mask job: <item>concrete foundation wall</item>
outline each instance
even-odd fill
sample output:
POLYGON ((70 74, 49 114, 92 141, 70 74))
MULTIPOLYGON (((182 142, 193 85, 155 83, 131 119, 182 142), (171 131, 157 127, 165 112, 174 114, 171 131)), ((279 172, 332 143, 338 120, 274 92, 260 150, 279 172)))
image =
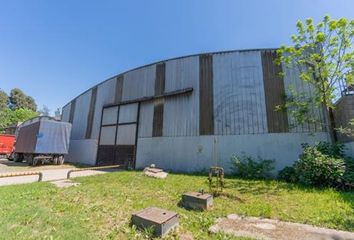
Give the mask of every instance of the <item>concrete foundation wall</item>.
POLYGON ((98 144, 97 140, 93 139, 86 139, 84 140, 70 140, 69 153, 65 158, 65 162, 79 163, 91 165, 95 165, 96 161, 97 148, 98 144))
POLYGON ((350 142, 344 143, 345 149, 345 153, 346 155, 354 158, 354 142, 352 141, 350 142))
POLYGON ((214 136, 178 137, 138 138, 136 167, 140 169, 152 164, 162 168, 174 171, 187 172, 191 172, 207 170, 210 166, 217 165, 223 166, 226 172, 230 172, 230 157, 234 154, 242 155, 243 154, 252 156, 257 158, 258 156, 264 159, 272 159, 276 160, 276 171, 280 170, 286 166, 291 165, 298 157, 301 152, 301 144, 306 142, 312 144, 319 141, 328 141, 328 134, 324 133, 318 133, 313 136, 303 133, 276 133, 272 134, 244 135, 214 136))

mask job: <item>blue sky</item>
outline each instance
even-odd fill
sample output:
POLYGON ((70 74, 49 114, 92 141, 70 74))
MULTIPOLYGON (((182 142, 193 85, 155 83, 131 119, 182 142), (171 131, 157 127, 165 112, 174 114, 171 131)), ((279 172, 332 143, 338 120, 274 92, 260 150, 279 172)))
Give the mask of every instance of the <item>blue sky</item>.
POLYGON ((288 42, 290 35, 295 32, 295 24, 297 20, 309 17, 319 20, 327 13, 335 18, 343 16, 354 20, 354 0, 200 0, 139 0, 116 1, 64 0, 57 1, 41 0, 0 0, 0 88, 8 92, 16 86, 35 98, 40 108, 45 104, 54 112, 57 107, 61 107, 76 96, 96 84, 118 73, 149 63, 168 58, 204 52, 238 49, 259 48, 272 48, 288 42))

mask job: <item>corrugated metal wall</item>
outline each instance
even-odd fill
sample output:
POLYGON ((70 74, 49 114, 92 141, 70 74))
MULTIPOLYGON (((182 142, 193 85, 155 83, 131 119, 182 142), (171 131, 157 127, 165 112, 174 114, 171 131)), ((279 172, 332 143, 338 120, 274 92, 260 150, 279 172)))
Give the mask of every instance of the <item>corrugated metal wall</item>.
POLYGON ((214 135, 214 102, 213 97, 214 99, 213 88, 213 57, 211 54, 201 55, 199 59, 199 118, 199 135, 214 135))
POLYGON ((123 90, 123 94, 122 99, 123 101, 149 96, 153 96, 154 94, 155 73, 156 69, 156 65, 153 65, 134 70, 129 72, 124 75, 123 90))
POLYGON ((277 57, 275 51, 264 51, 261 53, 262 59, 262 67, 265 98, 267 118, 268 130, 269 133, 289 132, 287 112, 281 111, 276 111, 276 107, 280 106, 285 104, 285 97, 284 79, 279 75, 283 72, 282 67, 276 64, 275 61, 277 57))
POLYGON ((246 51, 244 52, 234 52, 230 53, 214 54, 213 58, 214 72, 214 109, 215 135, 256 134, 267 133, 267 118, 266 114, 264 88, 263 82, 261 57, 259 51, 246 51))
POLYGON ((164 107, 163 130, 163 136, 199 136, 199 56, 195 56, 193 57, 184 58, 168 61, 166 63, 166 67, 165 92, 173 91, 192 87, 193 91, 191 95, 185 95, 177 96, 165 99, 164 107))
POLYGON ((139 138, 148 137, 152 137, 153 116, 154 112, 154 103, 152 102, 144 102, 146 103, 141 103, 140 107, 139 126, 138 134, 139 138))
POLYGON ((97 92, 96 103, 94 115, 93 125, 91 137, 93 139, 98 139, 99 131, 101 120, 102 109, 104 105, 113 103, 115 99, 116 79, 117 78, 113 78, 109 80, 99 85, 98 84, 97 92))
MULTIPOLYGON (((301 80, 299 76, 300 75, 298 67, 294 65, 290 66, 284 64, 282 65, 284 76, 284 81, 285 91, 287 95, 291 95, 290 94, 289 88, 294 88, 295 91, 299 93, 305 93, 306 96, 312 96, 314 91, 312 87, 308 84, 301 80)), ((313 106, 311 109, 313 115, 318 119, 317 123, 313 124, 306 123, 301 125, 296 124, 293 117, 288 112, 289 132, 305 132, 324 131, 324 124, 325 120, 322 108, 320 108, 313 106)))
POLYGON ((62 121, 67 122, 69 122, 70 113, 71 107, 71 103, 68 103, 67 105, 62 108, 62 121))
POLYGON ((137 119, 138 103, 134 103, 134 104, 121 105, 119 111, 119 123, 123 123, 136 122, 137 119))
POLYGON ((71 139, 77 140, 80 139, 84 139, 86 135, 87 124, 87 120, 89 111, 91 95, 92 94, 92 90, 90 90, 76 99, 76 103, 74 115, 72 125, 71 139))

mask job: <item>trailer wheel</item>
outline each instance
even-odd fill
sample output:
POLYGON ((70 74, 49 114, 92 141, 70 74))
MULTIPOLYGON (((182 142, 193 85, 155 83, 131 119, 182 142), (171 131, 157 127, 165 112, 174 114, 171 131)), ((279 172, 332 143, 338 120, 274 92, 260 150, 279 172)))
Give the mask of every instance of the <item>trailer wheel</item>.
POLYGON ((34 158, 33 155, 30 155, 26 156, 26 161, 28 164, 29 165, 33 165, 34 158))
POLYGON ((62 165, 64 162, 64 157, 63 156, 59 156, 58 159, 58 165, 62 165))
POLYGON ((53 163, 54 165, 58 165, 58 156, 54 156, 53 159, 53 163))
POLYGON ((15 153, 14 156, 14 161, 17 162, 22 162, 24 157, 23 154, 19 153, 15 153))
POLYGON ((38 159, 37 158, 33 158, 32 165, 32 166, 36 166, 38 163, 38 159))

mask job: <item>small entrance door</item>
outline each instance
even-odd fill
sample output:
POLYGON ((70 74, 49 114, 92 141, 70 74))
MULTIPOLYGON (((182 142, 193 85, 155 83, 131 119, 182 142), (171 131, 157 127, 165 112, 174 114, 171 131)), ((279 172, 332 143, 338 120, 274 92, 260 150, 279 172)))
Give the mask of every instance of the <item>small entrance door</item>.
POLYGON ((96 165, 116 165, 116 164, 134 167, 135 163, 137 127, 138 119, 139 103, 132 103, 134 104, 116 105, 118 106, 107 107, 103 108, 98 150, 96 165))

